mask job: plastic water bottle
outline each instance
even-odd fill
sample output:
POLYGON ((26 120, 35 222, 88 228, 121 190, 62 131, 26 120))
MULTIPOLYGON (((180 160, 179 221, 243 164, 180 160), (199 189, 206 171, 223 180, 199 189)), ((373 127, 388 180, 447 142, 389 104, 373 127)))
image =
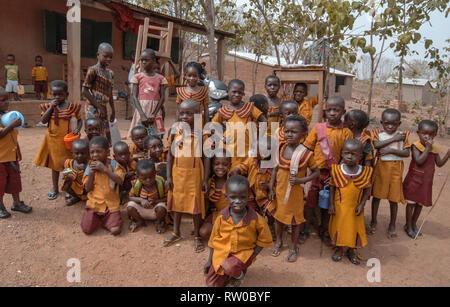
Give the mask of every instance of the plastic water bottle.
POLYGON ((72 114, 72 117, 70 119, 70 127, 72 133, 77 127, 78 125, 78 119, 77 119, 75 114, 72 114))

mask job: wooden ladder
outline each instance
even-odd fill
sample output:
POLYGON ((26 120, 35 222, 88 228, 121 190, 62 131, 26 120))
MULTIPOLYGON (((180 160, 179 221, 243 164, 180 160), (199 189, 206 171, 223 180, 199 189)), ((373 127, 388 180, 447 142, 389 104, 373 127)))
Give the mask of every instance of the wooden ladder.
POLYGON ((170 58, 171 54, 171 48, 173 32, 173 22, 168 21, 167 27, 162 27, 149 24, 149 18, 144 18, 144 25, 140 25, 137 40, 134 70, 134 74, 141 71, 140 67, 140 58, 141 52, 147 48, 147 43, 148 37, 154 38, 159 40, 159 50, 156 51, 156 56, 160 58, 161 72, 164 76, 164 72, 168 72, 169 67, 167 62, 170 58), (160 31, 160 35, 149 33, 149 29, 150 30, 160 31))

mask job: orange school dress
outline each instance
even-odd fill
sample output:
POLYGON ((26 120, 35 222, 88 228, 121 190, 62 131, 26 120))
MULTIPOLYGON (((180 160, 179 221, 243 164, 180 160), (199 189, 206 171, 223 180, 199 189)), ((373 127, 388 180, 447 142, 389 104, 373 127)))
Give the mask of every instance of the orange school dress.
MULTIPOLYGON (((69 168, 71 168, 73 173, 75 176, 75 180, 72 182, 71 187, 74 192, 83 200, 86 200, 87 198, 85 190, 84 191, 83 177, 85 170, 76 170, 74 167, 74 159, 68 159, 63 162, 64 164, 64 169, 69 168)), ((61 186, 64 186, 65 181, 63 181, 61 186)))
POLYGON ((203 219, 205 216, 205 209, 204 194, 202 191, 202 186, 204 175, 204 168, 201 156, 200 138, 202 138, 201 131, 195 131, 183 141, 183 132, 180 128, 175 134, 169 136, 169 146, 174 148, 174 153, 172 171, 173 190, 168 191, 168 201, 167 210, 176 212, 196 215, 201 214, 203 219))
POLYGON ((210 215, 211 217, 209 221, 207 217, 207 221, 212 223, 213 224, 219 213, 221 211, 229 205, 227 199, 226 201, 225 194, 226 187, 225 183, 221 189, 216 189, 215 176, 214 176, 208 180, 208 184, 209 188, 207 193, 208 199, 211 204, 213 204, 214 208, 211 208, 212 214, 210 215))
MULTIPOLYGON (((303 214, 304 208, 304 199, 303 186, 297 185, 292 186, 288 201, 285 205, 284 201, 290 177, 290 161, 282 156, 288 144, 285 143, 280 145, 279 154, 278 170, 276 176, 275 200, 267 206, 267 209, 276 220, 286 225, 298 225, 306 221, 303 214)), ((307 149, 303 153, 300 159, 297 176, 295 177, 302 178, 306 176, 307 167, 311 169, 318 168, 313 157, 313 152, 307 149)))
POLYGON ((176 100, 177 104, 179 104, 185 100, 190 99, 192 99, 198 102, 200 109, 200 113, 204 112, 203 111, 203 108, 209 104, 209 87, 203 86, 197 91, 195 92, 189 92, 186 87, 180 87, 176 88, 177 97, 176 100))
MULTIPOLYGON (((224 106, 220 108, 212 120, 212 122, 223 123, 242 123, 244 128, 250 122, 257 122, 262 113, 259 109, 256 108, 252 102, 248 102, 243 104, 241 108, 237 110, 232 109, 228 106, 224 106)), ((232 155, 232 164, 231 169, 237 168, 239 164, 245 161, 248 157, 248 153, 250 145, 250 137, 249 130, 245 128, 245 143, 244 152, 238 148, 238 134, 243 133, 237 129, 234 132, 234 140, 233 144, 227 144, 225 147, 233 150, 229 150, 232 155)), ((226 131, 224 134, 227 135, 226 131)))
POLYGON ((364 211, 357 217, 355 211, 361 200, 363 194, 363 190, 370 187, 373 168, 365 166, 360 168, 360 173, 353 175, 348 175, 344 173, 341 164, 336 164, 332 166, 330 185, 336 186, 335 199, 335 215, 330 215, 329 230, 330 236, 335 246, 344 246, 352 248, 359 248, 367 245, 367 241, 364 220, 364 211))
POLYGON ((310 98, 304 98, 300 105, 299 104, 298 111, 299 115, 305 118, 309 127, 310 124, 312 119, 314 107, 318 104, 318 96, 316 95, 310 98))
MULTIPOLYGON (((406 202, 404 198, 402 178, 403 180, 404 164, 403 159, 396 161, 383 161, 377 151, 377 157, 374 168, 372 192, 372 197, 380 199, 386 199, 393 202, 399 202, 405 204, 406 202)), ((373 130, 373 141, 380 141, 380 134, 384 131, 380 130, 373 130)), ((406 136, 403 145, 403 149, 410 148, 410 145, 408 140, 410 132, 406 130, 406 136)))
MULTIPOLYGON (((81 119, 81 105, 69 103, 67 109, 63 110, 59 110, 56 106, 48 123, 48 127, 43 141, 34 160, 34 164, 38 166, 46 167, 59 172, 63 170, 63 161, 72 158, 72 154, 66 147, 64 140, 64 136, 70 132, 71 132, 70 125, 70 120, 73 113, 78 120, 81 119)), ((41 111, 41 116, 45 113, 52 103, 44 103, 40 105, 41 111)))
MULTIPOLYGON (((224 275, 221 265, 229 256, 234 256, 244 263, 248 261, 252 255, 256 246, 265 247, 269 247, 273 246, 273 242, 270 230, 264 218, 258 214, 251 208, 247 206, 247 213, 238 224, 234 224, 228 207, 221 211, 215 221, 208 244, 214 250, 212 260, 212 265, 215 272, 220 275, 224 275)), ((251 261, 254 262, 256 258, 251 261)))

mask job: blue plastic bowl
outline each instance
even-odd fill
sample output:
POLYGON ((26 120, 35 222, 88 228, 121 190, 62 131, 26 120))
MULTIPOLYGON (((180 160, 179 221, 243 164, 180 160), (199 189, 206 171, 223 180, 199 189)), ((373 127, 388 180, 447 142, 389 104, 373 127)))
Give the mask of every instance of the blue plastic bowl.
POLYGON ((2 116, 1 119, 1 123, 3 127, 6 127, 12 123, 15 119, 20 118, 22 123, 21 124, 20 126, 15 128, 15 129, 19 129, 23 127, 24 123, 24 118, 22 114, 20 112, 16 111, 10 111, 2 116))

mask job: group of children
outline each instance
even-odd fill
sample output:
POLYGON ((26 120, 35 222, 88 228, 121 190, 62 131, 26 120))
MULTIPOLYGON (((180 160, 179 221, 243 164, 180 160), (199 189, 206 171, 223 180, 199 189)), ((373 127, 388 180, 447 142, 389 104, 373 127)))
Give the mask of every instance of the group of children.
MULTIPOLYGON (((18 88, 21 84, 19 66, 15 62, 15 54, 7 54, 7 63, 4 67, 5 73, 5 78, 6 82, 5 87, 6 92, 9 94, 10 99, 14 98, 16 101, 20 101, 18 88)), ((34 90, 37 99, 41 100, 47 98, 48 90, 48 73, 47 69, 43 64, 43 57, 38 54, 35 58, 35 65, 32 69, 32 83, 34 86, 34 90)))
MULTIPOLYGON (((86 200, 81 226, 86 235, 92 233, 101 225, 115 235, 120 235, 123 223, 120 211, 122 205, 126 206, 130 231, 135 231, 149 220, 154 221, 157 233, 164 233, 169 225, 174 229, 162 245, 168 247, 182 239, 181 218, 184 213, 193 216, 194 252, 203 252, 207 241, 210 248, 210 255, 204 269, 208 286, 239 285, 247 270, 264 247, 272 247, 271 256, 278 257, 283 249, 283 231, 291 233, 287 261, 296 262, 299 253, 298 244, 307 241, 313 225, 318 226, 319 236, 325 244, 336 247, 332 259, 339 262, 345 253, 352 264, 359 264, 357 249, 367 244, 364 211, 365 204, 372 194, 372 219, 368 229, 372 234, 376 231, 378 207, 381 199, 390 200, 391 220, 388 231, 390 237, 396 237, 395 226, 398 202, 407 203, 405 231, 411 238, 417 235, 417 222, 422 206, 430 206, 434 167, 444 165, 450 157, 450 150, 441 158, 433 140, 437 132, 437 124, 426 119, 418 125, 419 142, 409 145, 408 134, 397 130, 401 123, 400 111, 386 108, 381 117, 382 130, 368 132, 369 117, 360 109, 346 112, 344 100, 338 96, 327 99, 325 109, 326 121, 309 129, 313 110, 318 102, 317 97, 307 98, 307 85, 302 83, 294 85, 293 98, 279 97, 280 81, 275 75, 266 78, 267 97, 261 94, 252 96, 248 102, 244 102, 245 86, 241 80, 233 79, 228 86, 229 104, 222 106, 212 120, 212 124, 252 123, 278 123, 279 127, 269 125, 264 136, 251 141, 257 143, 257 151, 250 155, 251 136, 248 131, 226 130, 224 136, 218 136, 212 129, 207 135, 194 123, 199 114, 205 124, 209 119, 207 90, 198 83, 203 69, 199 64, 189 63, 185 70, 187 87, 177 88, 177 126, 170 128, 167 138, 169 148, 165 148, 161 138, 149 132, 164 103, 164 77, 155 72, 156 58, 154 51, 144 50, 140 58, 142 71, 132 78, 134 101, 136 108, 130 133, 132 145, 120 141, 112 145, 108 132, 109 122, 115 117, 111 96, 113 74, 108 68, 114 52, 109 44, 101 44, 98 53, 98 64, 90 68, 82 92, 88 100, 85 125, 86 138, 73 141, 71 151, 66 149, 62 136, 69 132, 79 133, 82 127, 80 105, 67 103, 67 85, 61 81, 52 82, 51 89, 54 100, 41 106, 42 122, 49 125, 34 164, 52 169, 53 187, 47 198, 55 199, 59 192, 59 171, 64 173, 62 190, 66 192, 66 205, 86 200), (239 157, 237 139, 242 131, 245 141, 245 155, 239 157), (407 175, 403 183, 404 160, 412 149, 412 161, 407 175), (69 126, 70 117, 78 119, 76 128, 69 126), (112 107, 111 117, 107 115, 107 103, 112 107), (206 148, 212 150, 212 155, 205 155, 206 148), (208 143, 205 139, 214 137, 215 141, 208 143)), ((1 195, 12 192, 14 200, 13 210, 28 212, 32 209, 19 200, 20 176, 17 170, 20 152, 17 142, 16 122, 0 129, 0 141, 13 149, 0 151, 1 195)), ((0 96, 0 113, 4 113, 8 106, 8 97, 4 91, 0 96)), ((0 205, 2 217, 6 211, 2 201, 0 205)))

